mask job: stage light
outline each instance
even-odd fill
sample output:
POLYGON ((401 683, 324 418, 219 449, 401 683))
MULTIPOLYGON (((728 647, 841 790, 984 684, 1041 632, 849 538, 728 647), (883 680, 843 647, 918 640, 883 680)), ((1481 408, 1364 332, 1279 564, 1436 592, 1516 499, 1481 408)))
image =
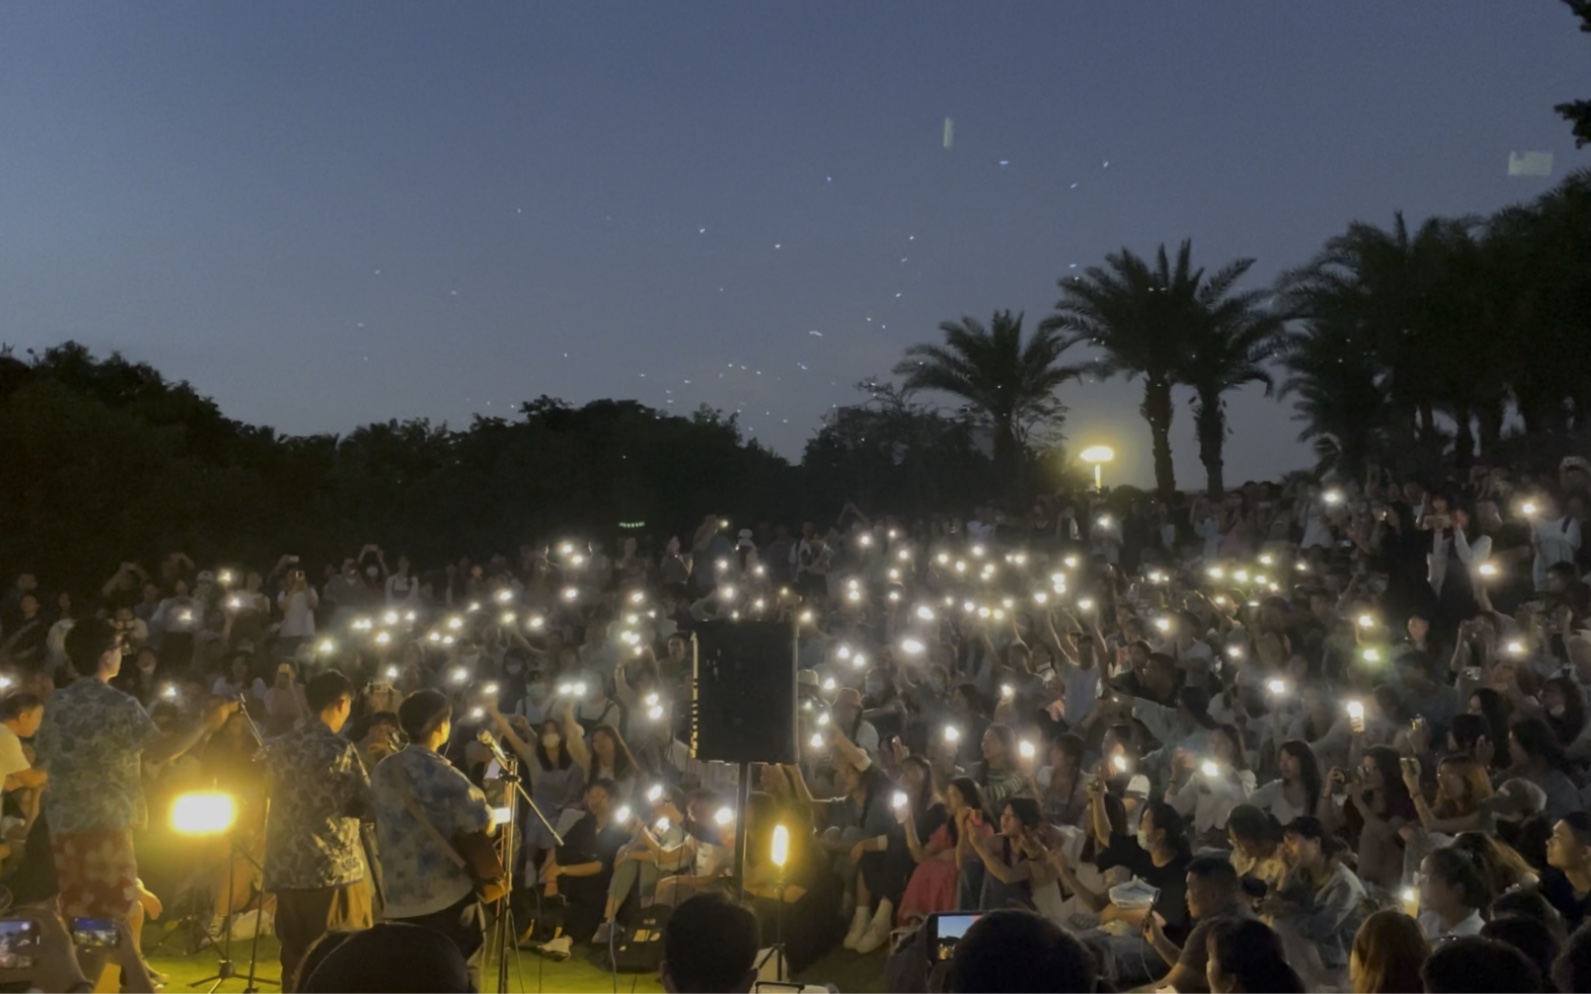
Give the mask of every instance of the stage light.
POLYGON ((778 868, 782 870, 785 866, 788 858, 789 844, 789 831, 784 825, 780 824, 775 826, 773 830, 770 851, 771 862, 778 868))
POLYGON ((214 791, 196 791, 178 795, 171 808, 171 825, 176 832, 186 835, 217 835, 230 831, 236 820, 236 804, 231 795, 214 791))

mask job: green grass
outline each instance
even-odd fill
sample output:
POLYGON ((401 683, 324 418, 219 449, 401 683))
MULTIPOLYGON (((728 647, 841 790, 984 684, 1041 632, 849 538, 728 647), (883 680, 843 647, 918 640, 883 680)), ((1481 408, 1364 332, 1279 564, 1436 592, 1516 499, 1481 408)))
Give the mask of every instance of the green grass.
MULTIPOLYGON (((577 992, 581 994, 612 994, 615 979, 586 960, 581 953, 561 964, 522 950, 517 963, 510 959, 510 991, 577 992)), ((864 957, 838 948, 796 978, 806 983, 833 984, 848 994, 882 990, 884 954, 880 952, 864 957)), ((189 957, 175 956, 163 952, 150 957, 151 966, 171 977, 166 989, 170 994, 180 994, 196 989, 189 985, 216 972, 217 955, 210 949, 189 957)), ((279 981, 278 945, 273 937, 267 936, 260 939, 257 977, 279 981)), ((241 992, 245 988, 250 942, 237 939, 231 953, 240 976, 221 985, 220 992, 241 992)), ((617 980, 619 993, 654 994, 663 990, 655 975, 620 974, 617 980)), ((486 992, 495 992, 496 962, 489 964, 483 979, 486 992)), ((273 993, 279 988, 260 983, 260 990, 273 993)), ((167 948, 174 948, 178 943, 174 940, 167 948)), ((197 989, 208 990, 208 983, 197 989)))

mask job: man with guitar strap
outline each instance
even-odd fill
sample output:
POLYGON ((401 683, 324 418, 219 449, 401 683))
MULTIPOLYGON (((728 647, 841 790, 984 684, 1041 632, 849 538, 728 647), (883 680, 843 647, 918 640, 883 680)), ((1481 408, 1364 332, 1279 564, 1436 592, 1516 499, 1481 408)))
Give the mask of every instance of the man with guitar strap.
POLYGON ((387 920, 427 926, 451 937, 466 958, 477 990, 485 945, 484 902, 500 897, 503 869, 490 840, 491 814, 485 795, 439 753, 451 735, 451 706, 445 694, 429 689, 410 694, 399 707, 397 717, 411 744, 379 763, 371 775, 387 920))

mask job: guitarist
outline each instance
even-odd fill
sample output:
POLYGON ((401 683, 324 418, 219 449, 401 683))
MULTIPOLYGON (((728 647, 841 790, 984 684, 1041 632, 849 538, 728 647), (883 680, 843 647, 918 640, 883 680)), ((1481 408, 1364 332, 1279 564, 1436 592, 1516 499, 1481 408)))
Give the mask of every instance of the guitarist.
POLYGON ((372 925, 372 899, 361 854, 360 817, 370 810, 370 782, 355 745, 340 734, 349 716, 354 690, 350 679, 333 669, 310 679, 304 693, 311 715, 302 719, 293 730, 272 741, 267 752, 273 802, 268 818, 263 887, 277 896, 276 922, 284 991, 294 991, 297 968, 311 945, 328 931, 355 931, 372 925))
POLYGON ((481 894, 490 891, 491 875, 501 873, 501 867, 487 865, 496 858, 490 844, 491 813, 485 795, 439 753, 451 735, 451 705, 444 694, 428 688, 409 695, 398 708, 399 724, 411 744, 379 763, 371 777, 387 921, 403 921, 441 931, 455 942, 468 962, 475 989, 479 990, 485 943, 485 918, 481 894))

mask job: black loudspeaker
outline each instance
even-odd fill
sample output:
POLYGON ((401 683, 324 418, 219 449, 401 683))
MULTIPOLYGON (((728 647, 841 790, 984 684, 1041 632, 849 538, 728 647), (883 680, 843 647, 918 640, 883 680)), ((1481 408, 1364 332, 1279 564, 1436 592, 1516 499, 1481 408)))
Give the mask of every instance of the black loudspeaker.
POLYGON ((713 621, 696 627, 695 656, 693 753, 697 759, 737 763, 793 763, 797 762, 796 683, 796 648, 794 628, 787 623, 713 621))

